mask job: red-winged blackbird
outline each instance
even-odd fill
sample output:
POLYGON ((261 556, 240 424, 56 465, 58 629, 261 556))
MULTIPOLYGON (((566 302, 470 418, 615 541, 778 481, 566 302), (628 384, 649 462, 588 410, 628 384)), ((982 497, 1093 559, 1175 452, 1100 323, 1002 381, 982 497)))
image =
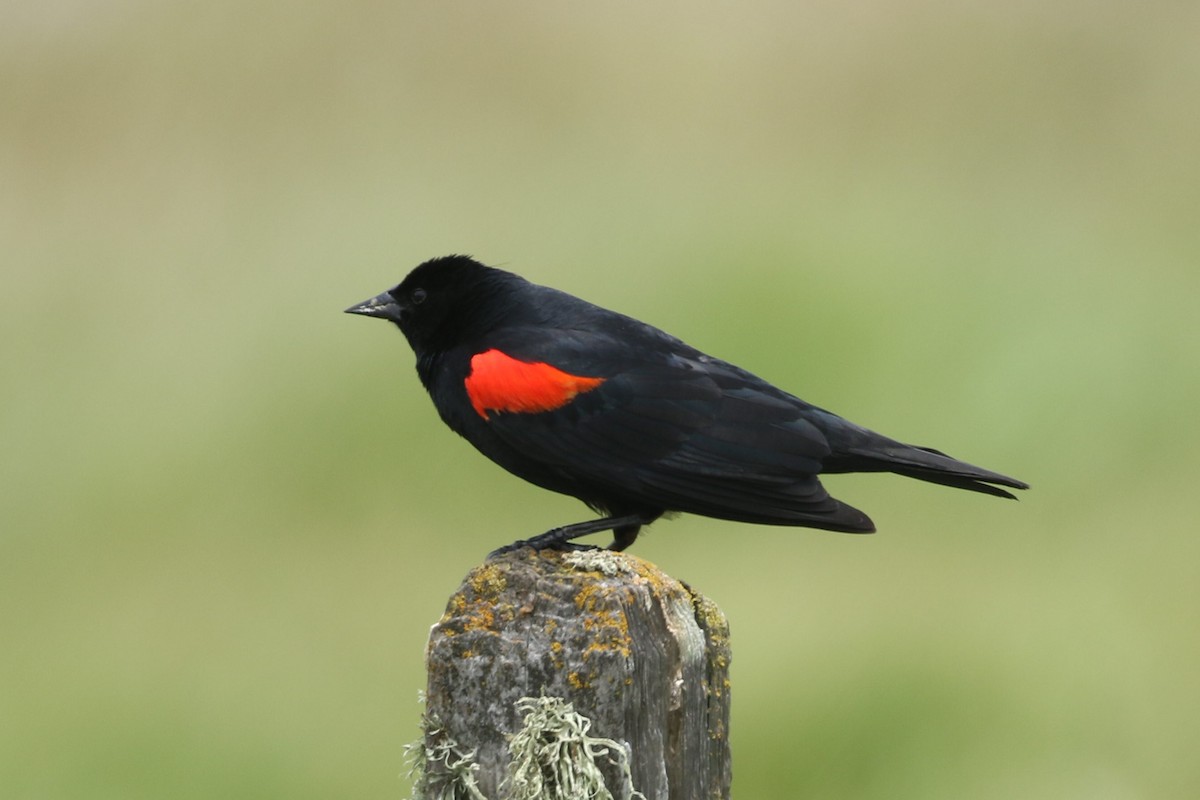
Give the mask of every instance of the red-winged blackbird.
POLYGON ((668 512, 685 512, 729 520, 863 533, 875 531, 867 515, 829 496, 817 478, 821 473, 891 472, 935 483, 1010 498, 1012 494, 991 484, 1026 489, 1024 482, 953 459, 935 450, 902 444, 807 403, 736 366, 707 355, 652 326, 462 256, 448 256, 421 263, 397 286, 346 311, 389 320, 399 327, 417 355, 417 371, 444 422, 500 466, 538 486, 576 497, 605 517, 560 527, 509 546, 559 547, 584 534, 613 530, 615 551, 629 546, 643 527, 668 512))

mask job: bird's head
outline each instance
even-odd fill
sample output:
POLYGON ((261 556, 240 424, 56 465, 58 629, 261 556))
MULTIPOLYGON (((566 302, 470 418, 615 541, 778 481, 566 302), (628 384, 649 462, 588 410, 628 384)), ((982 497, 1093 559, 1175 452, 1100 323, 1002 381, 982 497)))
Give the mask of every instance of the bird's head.
POLYGON ((504 311, 504 303, 498 298, 524 280, 515 275, 486 266, 467 256, 453 255, 432 259, 419 265, 398 286, 345 310, 349 313, 380 318, 393 322, 404 334, 418 356, 446 350, 494 326, 504 311))

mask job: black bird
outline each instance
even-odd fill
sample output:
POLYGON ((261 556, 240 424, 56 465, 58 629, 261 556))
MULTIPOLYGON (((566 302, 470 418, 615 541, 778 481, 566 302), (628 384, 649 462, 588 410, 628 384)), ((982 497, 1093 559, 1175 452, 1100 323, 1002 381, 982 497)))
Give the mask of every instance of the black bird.
POLYGON ((803 401, 739 367, 710 356, 645 323, 457 254, 419 264, 398 286, 345 311, 393 321, 416 353, 418 373, 444 422, 500 466, 536 485, 580 499, 604 518, 567 525, 501 549, 559 547, 583 535, 612 529, 614 551, 633 544, 641 527, 669 512, 687 512, 726 520, 863 533, 876 530, 868 515, 829 496, 817 477, 824 473, 885 472, 1012 499, 1013 495, 998 486, 1027 489, 1025 482, 951 458, 936 450, 899 443, 803 401))

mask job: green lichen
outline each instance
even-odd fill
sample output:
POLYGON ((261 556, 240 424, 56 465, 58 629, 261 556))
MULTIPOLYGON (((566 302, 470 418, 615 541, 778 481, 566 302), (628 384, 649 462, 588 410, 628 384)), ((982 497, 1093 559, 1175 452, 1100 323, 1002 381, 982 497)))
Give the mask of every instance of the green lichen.
POLYGON ((526 697, 517 701, 517 708, 524 716, 522 728, 511 738, 509 746, 512 756, 504 783, 508 800, 614 800, 606 785, 596 760, 603 758, 619 767, 626 792, 630 798, 646 798, 633 788, 628 753, 622 744, 614 740, 590 735, 591 720, 573 711, 573 705, 560 698, 544 697, 526 697))
POLYGON ((434 715, 425 713, 421 721, 422 737, 404 748, 405 760, 409 765, 408 776, 413 782, 412 800, 488 800, 479 788, 476 777, 479 767, 475 760, 475 750, 464 751, 437 720, 434 715))
POLYGON ((588 572, 597 572, 609 577, 632 574, 633 570, 626 555, 613 551, 595 549, 597 550, 570 551, 562 556, 562 562, 578 570, 588 572))

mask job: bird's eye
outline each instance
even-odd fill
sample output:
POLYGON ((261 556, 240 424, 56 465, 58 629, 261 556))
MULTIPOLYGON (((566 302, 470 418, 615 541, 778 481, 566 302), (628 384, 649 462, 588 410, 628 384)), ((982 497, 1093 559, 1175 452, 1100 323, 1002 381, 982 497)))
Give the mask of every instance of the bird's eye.
POLYGON ((412 291, 410 295, 410 300, 413 305, 418 305, 424 302, 427 296, 427 294, 425 290, 418 288, 412 291))

